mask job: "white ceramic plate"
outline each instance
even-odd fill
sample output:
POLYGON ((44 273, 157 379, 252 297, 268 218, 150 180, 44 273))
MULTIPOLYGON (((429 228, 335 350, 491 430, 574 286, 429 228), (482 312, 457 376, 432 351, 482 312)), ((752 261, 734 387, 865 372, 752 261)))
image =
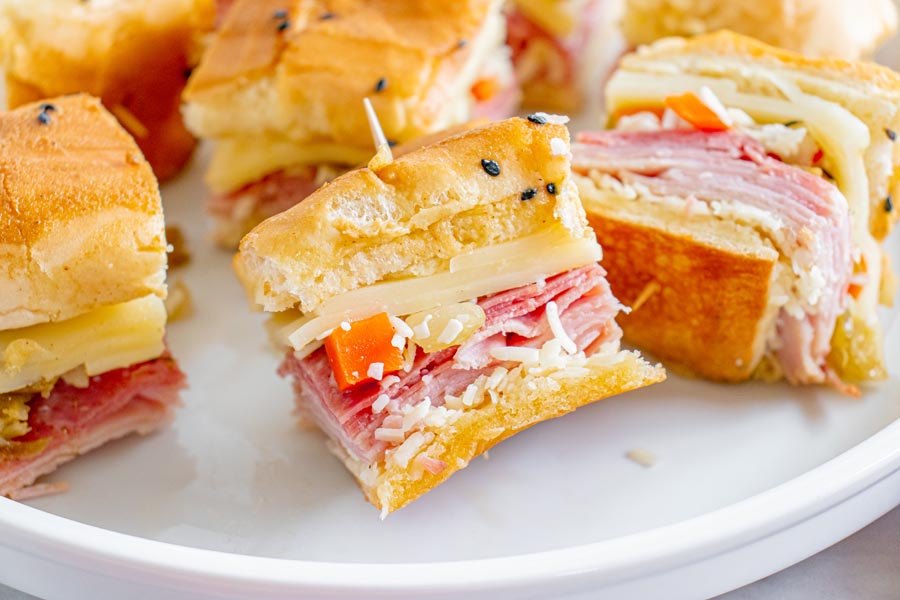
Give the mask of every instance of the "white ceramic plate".
MULTIPOLYGON (((174 426, 154 436, 115 442, 59 470, 51 479, 72 484, 69 493, 21 504, 0 498, 0 582, 51 600, 89 598, 287 598, 305 594, 324 597, 442 597, 465 591, 467 597, 704 597, 727 591, 793 564, 857 530, 900 503, 900 320, 885 312, 890 379, 855 401, 825 389, 793 389, 784 385, 723 386, 671 377, 667 383, 595 404, 516 436, 417 502, 382 521, 316 433, 298 430, 291 416, 292 396, 288 384, 274 375, 279 358, 269 351, 260 316, 250 313, 224 253, 205 243, 201 155, 188 173, 163 189, 168 219, 187 233, 194 254, 191 265, 170 275, 188 282, 197 308, 192 318, 170 325, 170 346, 190 377, 191 386, 174 426), (635 448, 653 453, 658 462, 649 470, 624 458, 635 448)), ((900 249, 895 239, 891 250, 900 265, 900 249)))

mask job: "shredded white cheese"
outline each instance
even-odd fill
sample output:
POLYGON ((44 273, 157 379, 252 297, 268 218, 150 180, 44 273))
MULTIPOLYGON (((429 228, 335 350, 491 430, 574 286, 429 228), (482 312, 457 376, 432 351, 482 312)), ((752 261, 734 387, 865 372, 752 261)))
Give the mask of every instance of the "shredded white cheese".
POLYGON ((384 427, 375 429, 374 436, 376 440, 383 441, 390 443, 401 443, 404 439, 404 435, 403 431, 399 429, 383 428, 384 427))
POLYGON ((438 343, 445 344, 451 344, 459 335, 463 331, 464 327, 461 321, 455 317, 448 320, 447 324, 437 339, 438 343))
POLYGON ((350 323, 347 321, 342 321, 340 324, 340 328, 344 331, 350 331, 351 327, 350 323))
POLYGON ((380 394, 377 398, 372 405, 372 411, 377 414, 383 411, 390 401, 390 397, 386 394, 380 394))
POLYGON ((432 318, 432 314, 426 315, 421 323, 413 328, 414 338, 421 340, 425 340, 429 338, 431 334, 428 323, 432 318))
POLYGON ((538 364, 540 360, 539 350, 535 348, 505 346, 491 349, 490 353, 492 358, 502 361, 518 362, 526 364, 538 364))
POLYGON ((559 340, 564 350, 570 354, 574 354, 577 350, 577 346, 568 335, 565 330, 560 319, 558 307, 554 300, 547 303, 545 311, 548 321, 550 327, 555 339, 559 340))
POLYGON ((413 337, 413 330, 409 326, 404 320, 394 316, 389 316, 389 320, 399 336, 403 338, 409 338, 413 337))
POLYGON ((554 156, 559 156, 566 155, 569 151, 568 146, 565 141, 560 138, 554 137, 550 139, 550 144, 551 154, 554 156))
POLYGON ((370 364, 367 371, 367 375, 372 378, 378 381, 381 381, 384 375, 384 362, 375 362, 370 364))

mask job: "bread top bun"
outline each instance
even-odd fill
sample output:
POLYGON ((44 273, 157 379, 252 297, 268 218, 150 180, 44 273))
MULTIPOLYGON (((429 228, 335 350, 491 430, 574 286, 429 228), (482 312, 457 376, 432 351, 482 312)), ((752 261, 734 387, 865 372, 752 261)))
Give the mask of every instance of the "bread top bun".
POLYGON ((633 45, 647 44, 664 37, 696 35, 724 29, 729 29, 777 46, 812 56, 837 56, 850 59, 855 59, 869 54, 882 42, 897 30, 897 10, 892 0, 759 0, 752 2, 737 2, 730 0, 626 0, 622 26, 628 42, 633 45))
POLYGON ((462 133, 405 155, 376 170, 365 168, 349 172, 323 187, 295 207, 260 224, 243 239, 234 265, 253 301, 267 311, 282 311, 296 306, 308 313, 328 298, 386 279, 428 275, 448 269, 450 259, 464 252, 526 236, 557 224, 567 229, 573 238, 593 238, 571 177, 569 153, 552 154, 550 141, 555 137, 568 147, 569 134, 565 126, 551 123, 537 124, 518 117, 462 133), (501 173, 492 177, 482 165, 482 159, 496 161, 501 173), (533 198, 522 200, 525 190, 535 191, 533 198), (555 184, 555 195, 546 190, 549 183, 555 184))
POLYGON ((162 208, 156 180, 134 141, 96 99, 82 94, 30 104, 0 116, 0 266, 0 330, 71 318, 103 305, 118 303, 151 294, 165 296, 166 243, 162 208))
POLYGON ((388 138, 401 143, 467 118, 451 100, 467 89, 475 75, 470 59, 500 47, 503 41, 503 25, 497 0, 462 0, 450 2, 411 0, 264 0, 238 0, 231 8, 224 23, 185 90, 186 114, 189 125, 200 137, 223 137, 272 135, 285 136, 296 141, 326 141, 363 148, 370 146, 369 127, 360 108, 363 97, 370 97, 388 138))
MULTIPOLYGON (((160 63, 159 56, 175 52, 185 53, 187 44, 190 54, 199 54, 199 33, 211 28, 215 15, 215 0, 119 0, 112 2, 73 0, 0 0, 0 53, 5 71, 17 80, 37 86, 49 97, 79 91, 102 97, 136 78, 158 77, 157 73, 141 70, 140 57, 146 57, 143 66, 160 63)), ((175 74, 184 81, 184 72, 175 74)))
MULTIPOLYGON (((880 64, 834 58, 812 58, 770 46, 744 36, 724 31, 692 38, 668 38, 640 48, 623 59, 619 70, 607 86, 607 99, 610 110, 616 111, 633 102, 616 82, 618 73, 640 72, 654 75, 681 75, 727 80, 733 84, 737 92, 792 101, 803 112, 810 107, 785 96, 784 82, 806 95, 825 100, 847 111, 868 128, 868 139, 861 141, 870 204, 867 219, 871 233, 877 239, 883 239, 900 216, 899 210, 887 210, 886 196, 900 193, 899 178, 894 176, 900 166, 900 143, 895 142, 891 134, 900 130, 900 74, 880 64)), ((839 185, 853 206, 855 200, 838 177, 839 185)), ((837 129, 835 124, 821 135, 833 134, 837 129)), ((684 85, 700 84, 686 79, 684 85)))

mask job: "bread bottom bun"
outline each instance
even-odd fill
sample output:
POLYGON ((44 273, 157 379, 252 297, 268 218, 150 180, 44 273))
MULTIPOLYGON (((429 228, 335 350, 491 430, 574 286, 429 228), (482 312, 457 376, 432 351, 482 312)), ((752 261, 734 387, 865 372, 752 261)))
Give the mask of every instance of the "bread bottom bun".
POLYGON ((535 424, 569 413, 577 408, 604 398, 659 382, 666 378, 662 367, 649 365, 635 352, 624 351, 608 357, 608 362, 587 363, 588 374, 566 377, 554 376, 554 372, 544 375, 531 375, 525 367, 514 368, 501 381, 495 402, 486 397, 480 406, 465 411, 455 420, 440 427, 429 427, 424 430, 425 435, 432 434, 433 438, 421 446, 405 465, 401 465, 389 456, 376 464, 370 465, 352 457, 343 449, 331 443, 332 449, 355 476, 367 499, 382 511, 383 517, 413 501, 439 485, 497 443, 535 424), (445 463, 446 467, 438 473, 432 473, 415 462, 419 455, 445 463))

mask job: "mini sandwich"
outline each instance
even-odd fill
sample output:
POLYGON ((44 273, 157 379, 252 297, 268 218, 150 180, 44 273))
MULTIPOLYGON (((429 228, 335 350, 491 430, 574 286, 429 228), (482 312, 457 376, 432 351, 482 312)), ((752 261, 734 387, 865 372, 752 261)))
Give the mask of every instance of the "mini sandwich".
POLYGON ((199 58, 201 37, 212 28, 215 12, 214 0, 120 0, 113 2, 74 0, 0 0, 0 63, 6 71, 7 104, 12 108, 44 98, 80 92, 97 95, 135 139, 160 180, 168 179, 177 173, 191 156, 196 141, 183 124, 180 113, 180 97, 191 68, 199 58))
POLYGON ((727 32, 694 38, 661 41, 626 57, 607 85, 607 99, 614 130, 582 134, 573 148, 573 167, 590 220, 606 253, 604 262, 614 293, 634 310, 622 320, 626 338, 675 366, 714 380, 785 379, 796 384, 830 383, 850 393, 855 389, 845 384, 885 378, 882 335, 876 311, 879 303, 890 304, 897 283, 880 243, 898 218, 894 202, 900 157, 896 132, 900 122, 900 75, 875 64, 804 58, 727 32))
POLYGON ((264 222, 242 240, 235 268, 256 305, 274 314, 272 336, 287 354, 279 372, 293 380, 298 413, 327 433, 332 448, 356 478, 368 499, 386 515, 428 492, 494 444, 530 426, 608 396, 663 380, 663 371, 619 347, 620 330, 614 319, 622 308, 610 292, 598 261, 602 253, 586 220, 569 168, 568 132, 556 117, 533 115, 528 119, 515 118, 463 133, 390 161, 380 151, 368 168, 352 171, 323 187, 298 206, 264 222))
POLYGON ((95 98, 77 95, 27 105, 0 116, 0 325, 0 494, 22 499, 55 491, 65 486, 32 483, 61 464, 108 441, 132 433, 148 433, 170 420, 185 379, 164 346, 166 243, 161 202, 153 172, 133 140, 95 98))
POLYGON ((359 108, 364 97, 370 97, 381 118, 388 140, 400 144, 478 117, 502 118, 512 113, 518 101, 499 0, 468 0, 461 2, 406 0, 272 1, 238 0, 230 7, 224 23, 187 87, 185 114, 191 129, 201 137, 213 139, 213 155, 205 178, 212 192, 209 208, 214 220, 214 238, 225 246, 234 246, 257 223, 299 202, 326 181, 347 170, 366 164, 371 152, 370 130, 359 108))
POLYGON ((512 50, 516 76, 522 88, 524 104, 537 109, 570 112, 579 109, 586 98, 599 93, 604 79, 624 50, 624 43, 619 27, 621 12, 621 0, 514 0, 508 9, 508 44, 512 50))
POLYGON ((730 0, 625 0, 622 28, 629 44, 633 47, 671 36, 691 36, 725 29, 753 37, 763 42, 811 56, 828 56, 855 59, 869 55, 897 30, 897 10, 894 0, 757 0, 750 2, 730 0))

